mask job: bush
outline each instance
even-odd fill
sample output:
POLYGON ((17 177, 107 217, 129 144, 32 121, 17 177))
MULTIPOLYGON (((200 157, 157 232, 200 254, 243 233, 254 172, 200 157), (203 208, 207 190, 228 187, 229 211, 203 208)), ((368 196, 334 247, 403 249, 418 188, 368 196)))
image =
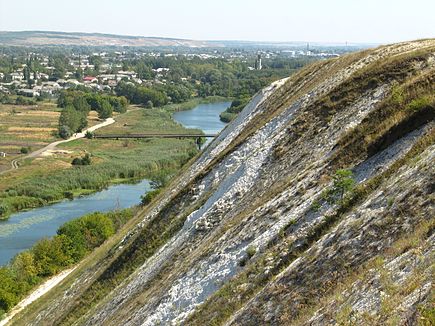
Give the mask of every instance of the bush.
POLYGON ((28 154, 30 152, 31 148, 29 147, 21 147, 20 152, 22 154, 28 154))
POLYGON ((418 111, 426 107, 428 107, 434 104, 435 104, 435 101, 428 96, 424 96, 413 100, 409 103, 408 108, 410 110, 414 111, 418 111))
POLYGON ((91 158, 89 154, 84 154, 86 155, 82 158, 74 158, 71 164, 76 166, 91 165, 91 158))
POLYGON ((237 114, 224 111, 225 112, 220 113, 219 117, 222 122, 228 123, 235 119, 237 115, 237 114))
POLYGON ((67 139, 71 137, 73 133, 70 128, 66 125, 61 125, 59 128, 59 136, 62 138, 67 139))
POLYGON ((69 253, 75 262, 82 258, 90 251, 94 248, 100 245, 114 233, 115 229, 113 221, 109 218, 107 214, 95 213, 94 214, 86 215, 78 219, 67 222, 57 231, 58 235, 67 237, 71 242, 68 248, 69 253))
POLYGON ((146 193, 145 195, 141 196, 141 205, 146 206, 144 205, 148 205, 160 192, 160 189, 155 189, 157 190, 153 190, 146 193))
POLYGON ((35 105, 36 103, 36 101, 32 99, 24 98, 23 96, 19 96, 16 98, 15 105, 35 105))
POLYGON ((249 97, 240 97, 242 98, 235 99, 232 103, 230 107, 220 114, 220 120, 227 123, 231 122, 243 109, 248 103, 250 99, 249 97))
POLYGON ((9 215, 10 211, 10 207, 6 204, 4 203, 0 203, 0 217, 7 217, 5 216, 9 215))
POLYGON ((333 183, 332 187, 323 191, 321 195, 321 198, 330 204, 334 204, 338 201, 343 202, 345 195, 352 192, 355 186, 355 181, 353 177, 353 174, 351 170, 344 169, 340 169, 336 171, 333 177, 333 183))
POLYGON ((252 258, 255 254, 257 250, 255 246, 249 246, 246 251, 248 258, 248 259, 252 258))

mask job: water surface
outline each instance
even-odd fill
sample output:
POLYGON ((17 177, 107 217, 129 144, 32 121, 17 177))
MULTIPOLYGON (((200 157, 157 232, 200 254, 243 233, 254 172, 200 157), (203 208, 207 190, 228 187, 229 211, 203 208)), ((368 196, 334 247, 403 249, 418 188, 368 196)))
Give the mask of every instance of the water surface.
MULTIPOLYGON (((0 265, 4 265, 18 253, 30 248, 41 238, 54 236, 61 225, 70 220, 96 211, 104 212, 131 207, 140 203, 140 197, 151 189, 149 181, 145 179, 136 184, 124 184, 111 186, 104 190, 90 195, 60 202, 55 204, 13 214, 6 221, 0 221, 0 265)), ((217 134, 227 125, 219 120, 219 114, 229 106, 232 102, 219 102, 208 104, 202 104, 190 110, 174 113, 174 119, 188 128, 198 128, 209 134, 217 134)))
POLYGON ((140 203, 140 197, 145 193, 151 189, 150 185, 148 180, 143 180, 139 183, 135 184, 124 184, 111 186, 106 189, 96 193, 71 200, 65 200, 61 202, 47 206, 12 214, 8 220, 0 221, 0 265, 4 265, 18 253, 31 247, 41 238, 53 236, 61 225, 70 220, 96 211, 104 212, 131 207, 140 203))
POLYGON ((227 109, 231 104, 231 102, 216 102, 218 103, 201 104, 194 108, 190 110, 177 112, 173 114, 173 118, 188 128, 195 128, 203 130, 204 133, 209 134, 216 134, 220 132, 227 124, 221 121, 220 122, 219 114, 227 109))

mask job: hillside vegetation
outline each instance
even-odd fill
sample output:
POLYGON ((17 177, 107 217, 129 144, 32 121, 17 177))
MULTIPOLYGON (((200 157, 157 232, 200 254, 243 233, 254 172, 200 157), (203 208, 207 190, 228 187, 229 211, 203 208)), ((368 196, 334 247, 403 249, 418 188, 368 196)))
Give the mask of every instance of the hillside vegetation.
POLYGON ((15 325, 291 325, 433 325, 434 216, 435 100, 435 40, 421 40, 381 47, 315 63, 259 92, 191 165, 186 168, 118 233, 92 253, 58 286, 13 319, 15 325))

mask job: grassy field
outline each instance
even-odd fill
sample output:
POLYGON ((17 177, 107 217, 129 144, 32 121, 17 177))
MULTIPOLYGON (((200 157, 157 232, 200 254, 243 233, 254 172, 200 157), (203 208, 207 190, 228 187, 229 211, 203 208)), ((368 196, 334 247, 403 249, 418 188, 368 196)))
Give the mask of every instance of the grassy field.
POLYGON ((23 147, 29 147, 33 150, 40 148, 56 140, 55 132, 56 132, 60 113, 55 104, 49 102, 32 106, 4 105, 0 104, 0 152, 4 152, 8 155, 0 160, 0 171, 10 167, 10 161, 20 156, 20 149, 23 147))
MULTIPOLYGON (((0 152, 6 152, 6 158, 0 158, 0 171, 9 169, 11 165, 11 161, 24 155, 19 151, 24 147, 30 151, 34 151, 47 145, 52 142, 60 139, 57 136, 58 121, 60 114, 60 110, 54 102, 44 101, 46 102, 37 102, 37 105, 14 105, 0 104, 0 152)), ((100 122, 96 112, 92 111, 88 117, 88 126, 92 126, 100 122)))
MULTIPOLYGON (((22 161, 19 169, 10 171, 0 177, 0 214, 4 219, 9 214, 18 210, 40 206, 66 198, 99 190, 113 183, 124 182, 129 179, 152 178, 161 173, 171 174, 198 152, 194 139, 181 139, 110 140, 94 139, 81 139, 59 145, 54 153, 33 159, 27 159, 22 161), (92 164, 88 166, 71 166, 73 158, 84 156, 88 152, 92 157, 92 164)), ((170 132, 179 133, 192 132, 175 122, 171 117, 172 108, 168 109, 146 109, 131 107, 127 113, 115 116, 116 123, 98 130, 98 133, 166 133, 170 132)), ((58 112, 54 105, 45 104, 46 110, 39 110, 49 116, 58 117, 58 112)), ((53 129, 57 122, 56 119, 46 120, 42 114, 35 121, 49 125, 53 129)), ((41 146, 55 140, 54 136, 47 132, 41 146)), ((24 119, 17 119, 14 125, 25 125, 24 119)), ((37 150, 38 146, 32 146, 32 150, 37 150)), ((92 113, 90 117, 90 125, 93 120, 92 113)), ((8 158, 17 157, 19 153, 8 158)))
MULTIPOLYGON (((122 134, 145 133, 175 133, 180 134, 192 132, 192 129, 185 129, 182 125, 177 123, 171 118, 171 114, 167 108, 160 109, 158 108, 150 109, 134 108, 126 113, 115 117, 116 122, 95 132, 98 134, 122 134)), ((99 142, 102 140, 93 140, 99 142)))

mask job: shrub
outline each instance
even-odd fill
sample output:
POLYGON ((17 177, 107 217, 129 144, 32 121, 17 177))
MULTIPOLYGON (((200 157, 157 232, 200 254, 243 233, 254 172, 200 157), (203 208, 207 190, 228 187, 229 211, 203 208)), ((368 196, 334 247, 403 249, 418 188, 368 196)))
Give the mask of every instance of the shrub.
POLYGON ((237 115, 237 114, 224 111, 225 112, 220 113, 219 117, 222 122, 228 123, 235 119, 235 118, 237 115))
POLYGON ((22 154, 28 154, 30 152, 31 148, 29 147, 21 147, 20 152, 22 154))
POLYGON ((59 128, 59 136, 62 138, 66 139, 72 136, 73 133, 70 128, 66 125, 61 125, 59 128))
POLYGON ((145 195, 141 196, 141 205, 146 206, 144 205, 148 205, 160 192, 160 189, 155 189, 157 190, 153 190, 146 193, 145 195))
POLYGON ((91 158, 89 154, 84 154, 86 155, 82 158, 74 158, 71 164, 76 166, 91 165, 91 158))
POLYGON ((413 100, 408 104, 408 109, 414 111, 418 111, 422 109, 431 105, 431 104, 435 102, 428 96, 424 96, 413 100))
POLYGON ((7 204, 3 203, 0 203, 0 217, 5 217, 9 214, 10 210, 10 208, 7 204))
POLYGON ((352 171, 344 169, 339 169, 341 170, 337 170, 333 178, 333 184, 332 193, 339 196, 341 200, 342 199, 346 193, 350 191, 354 188, 355 184, 355 180, 353 179, 353 175, 352 171))
POLYGON ((246 251, 248 258, 248 259, 252 258, 255 254, 257 250, 255 246, 249 246, 246 251))
MULTIPOLYGON (((336 203, 337 200, 342 202, 346 194, 354 189, 355 185, 355 181, 353 177, 353 174, 351 170, 343 169, 338 169, 333 177, 333 183, 332 187, 325 190, 320 195, 321 199, 325 201, 331 205, 336 203)), ((317 203, 316 207, 317 205, 320 209, 320 203, 317 203)))
POLYGON ((114 234, 115 228, 112 220, 106 214, 94 213, 95 214, 86 215, 78 219, 73 220, 66 223, 57 231, 58 235, 67 237, 71 242, 68 249, 72 257, 75 262, 81 259, 85 254, 101 244, 112 235, 114 234))

